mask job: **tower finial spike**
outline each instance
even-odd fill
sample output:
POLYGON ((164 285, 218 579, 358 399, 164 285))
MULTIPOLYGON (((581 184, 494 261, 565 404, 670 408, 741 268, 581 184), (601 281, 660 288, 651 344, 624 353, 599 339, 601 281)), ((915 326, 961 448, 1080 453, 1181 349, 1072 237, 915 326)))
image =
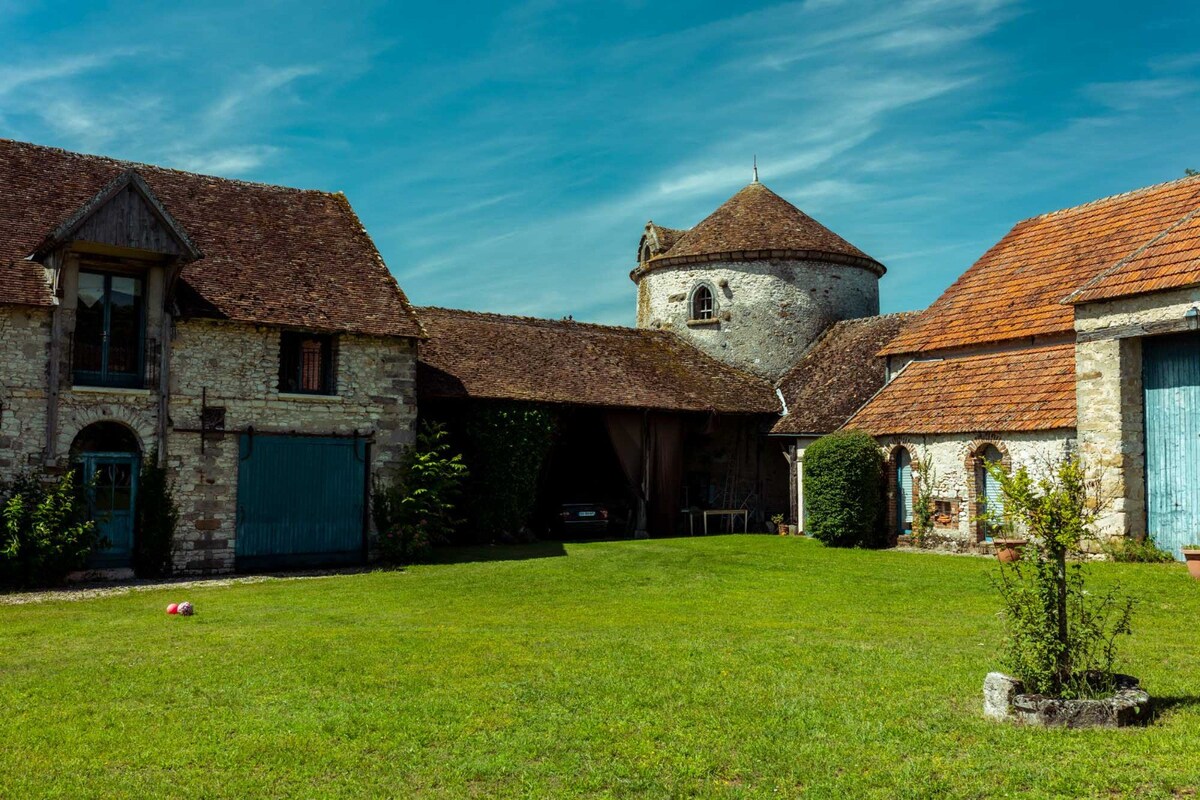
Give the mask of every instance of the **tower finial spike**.
POLYGON ((757 159, 756 154, 753 157, 753 183, 758 183, 759 181, 757 165, 757 159))

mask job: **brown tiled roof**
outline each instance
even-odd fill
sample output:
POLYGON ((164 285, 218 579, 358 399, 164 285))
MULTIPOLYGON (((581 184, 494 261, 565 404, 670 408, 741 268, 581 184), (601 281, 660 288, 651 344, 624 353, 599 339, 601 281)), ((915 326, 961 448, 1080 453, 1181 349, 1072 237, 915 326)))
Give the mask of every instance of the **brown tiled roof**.
POLYGON ((1075 428, 1076 412, 1074 344, 1069 344, 911 363, 844 425, 877 435, 1036 431, 1075 428))
POLYGON ((1186 178, 1021 221, 944 292, 913 325, 909 326, 884 351, 891 353, 920 353, 988 343, 1072 333, 1075 312, 1062 299, 1124 261, 1130 270, 1117 270, 1096 289, 1099 297, 1104 291, 1126 293, 1194 281, 1200 270, 1195 262, 1195 230, 1179 221, 1200 207, 1200 178, 1186 178), (1176 226, 1177 237, 1158 237, 1176 226))
POLYGON ((800 253, 866 267, 880 274, 885 271, 882 265, 762 184, 755 182, 742 189, 696 226, 686 231, 668 251, 652 259, 647 268, 706 260, 716 257, 729 258, 765 258, 791 256, 800 253))
POLYGON ((711 359, 670 332, 498 315, 437 308, 416 309, 429 338, 421 345, 417 385, 421 401, 438 398, 486 398, 597 406, 728 413, 777 414, 780 407, 770 383, 711 359))
POLYGON ((796 365, 783 376, 778 385, 787 403, 788 414, 780 418, 771 431, 775 434, 821 434, 835 431, 884 385, 886 377, 886 361, 876 355, 899 331, 903 325, 917 317, 919 312, 907 312, 838 322, 828 328, 804 354, 796 365))
POLYGON ((205 176, 0 139, 0 303, 50 305, 41 265, 24 260, 63 222, 121 173, 134 169, 203 253, 203 258, 184 266, 180 298, 192 298, 212 314, 239 321, 379 335, 418 336, 422 333, 412 309, 347 200, 340 194, 286 188, 205 176))

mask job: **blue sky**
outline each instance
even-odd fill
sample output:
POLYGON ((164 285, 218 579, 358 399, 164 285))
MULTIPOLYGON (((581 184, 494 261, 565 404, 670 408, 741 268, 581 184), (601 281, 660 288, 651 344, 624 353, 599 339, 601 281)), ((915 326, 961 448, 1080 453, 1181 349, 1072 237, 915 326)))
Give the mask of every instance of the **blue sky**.
POLYGON ((890 267, 881 287, 884 312, 923 307, 1019 218, 1180 176, 1200 162, 1200 13, 1189 3, 1055 3, 1007 0, 810 0, 796 3, 646 2, 405 3, 46 3, 0 0, 0 136, 240 178, 346 192, 406 291, 415 303, 632 324, 636 294, 628 276, 646 219, 679 228, 693 225, 749 180, 751 157, 757 153, 763 182, 890 267))

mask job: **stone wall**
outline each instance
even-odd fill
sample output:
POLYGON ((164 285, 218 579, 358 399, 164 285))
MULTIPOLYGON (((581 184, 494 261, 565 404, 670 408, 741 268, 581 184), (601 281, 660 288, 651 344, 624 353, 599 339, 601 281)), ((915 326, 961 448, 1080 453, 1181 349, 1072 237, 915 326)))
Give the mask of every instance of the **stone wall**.
POLYGON ((0 375, 0 481, 24 469, 42 465, 61 468, 68 465, 71 444, 82 429, 97 421, 119 422, 135 432, 144 455, 160 450, 174 480, 182 520, 177 536, 176 568, 185 573, 229 571, 234 565, 239 431, 252 427, 258 432, 364 436, 372 441, 372 473, 382 476, 392 470, 414 437, 416 341, 409 339, 388 339, 350 335, 338 336, 336 359, 337 396, 288 395, 278 392, 280 330, 228 322, 193 320, 178 323, 171 344, 167 442, 159 442, 159 389, 116 389, 61 386, 52 458, 45 462, 51 311, 0 305, 0 339, 5 345, 0 375), (225 435, 207 436, 201 453, 200 416, 204 392, 209 405, 225 408, 225 435))
POLYGON ((0 342, 4 343, 0 355, 0 481, 8 480, 20 471, 39 464, 45 438, 48 362, 51 325, 51 316, 48 309, 13 306, 0 306, 0 342))
POLYGON ((280 330, 225 322, 187 321, 177 327, 173 343, 169 406, 171 423, 166 459, 176 477, 177 498, 182 511, 177 568, 184 572, 213 572, 232 568, 236 537, 238 433, 252 426, 257 433, 356 434, 373 438, 372 473, 378 475, 389 473, 413 439, 416 414, 415 379, 416 347, 414 340, 341 335, 338 339, 336 359, 336 396, 282 394, 278 390, 280 330), (223 407, 226 436, 207 436, 201 453, 200 416, 204 395, 210 407, 223 407))
POLYGON ((828 325, 839 320, 879 314, 878 277, 863 268, 809 261, 767 260, 671 266, 654 269, 639 277, 637 326, 669 329, 713 357, 768 378, 776 378, 793 365, 797 357, 828 325), (701 323, 691 320, 690 300, 693 289, 702 282, 712 287, 716 305, 714 321, 701 323))
POLYGON ((1097 465, 1105 481, 1105 493, 1113 498, 1109 510, 1101 521, 1101 532, 1117 535, 1143 536, 1146 532, 1144 402, 1142 384, 1142 344, 1144 335, 1188 331, 1187 310, 1200 305, 1200 287, 1077 306, 1075 314, 1078 428, 1081 453, 1086 463, 1097 465))
MULTIPOLYGON (((1007 467, 1014 469, 1024 465, 1036 476, 1056 464, 1075 447, 1074 432, 1067 430, 989 435, 949 434, 908 437, 879 437, 886 461, 891 466, 895 448, 902 446, 908 449, 914 466, 928 453, 931 458, 935 477, 935 500, 943 502, 949 513, 936 522, 932 539, 936 546, 959 551, 978 550, 982 536, 977 517, 979 512, 977 489, 979 463, 977 455, 986 445, 993 444, 1002 454, 1007 467)), ((887 521, 890 532, 895 526, 895 478, 889 474, 887 485, 889 509, 893 509, 887 521)), ((798 475, 803 480, 803 452, 815 439, 797 439, 798 475)), ((803 496, 802 482, 797 494, 803 496)))

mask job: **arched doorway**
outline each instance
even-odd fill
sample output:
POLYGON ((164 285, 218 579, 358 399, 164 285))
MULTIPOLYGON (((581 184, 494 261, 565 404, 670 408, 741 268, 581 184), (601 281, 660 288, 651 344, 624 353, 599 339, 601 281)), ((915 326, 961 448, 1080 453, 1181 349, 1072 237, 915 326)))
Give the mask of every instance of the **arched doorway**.
POLYGON ((912 474, 911 455, 905 447, 898 447, 894 454, 896 490, 896 529, 897 535, 905 535, 912 532, 913 485, 912 474))
POLYGON ((116 422, 98 422, 84 428, 75 438, 70 453, 72 463, 79 467, 86 492, 90 516, 96 523, 101 541, 89 560, 89 567, 96 569, 113 569, 130 567, 132 563, 138 480, 141 455, 137 437, 126 427, 116 422))
POLYGON ((980 528, 985 541, 992 541, 992 530, 996 526, 989 515, 998 515, 1002 510, 1002 500, 999 482, 988 473, 987 465, 991 463, 998 463, 1002 461, 1003 456, 999 449, 991 444, 987 444, 979 451, 978 458, 979 465, 977 478, 979 515, 981 519, 980 528))

